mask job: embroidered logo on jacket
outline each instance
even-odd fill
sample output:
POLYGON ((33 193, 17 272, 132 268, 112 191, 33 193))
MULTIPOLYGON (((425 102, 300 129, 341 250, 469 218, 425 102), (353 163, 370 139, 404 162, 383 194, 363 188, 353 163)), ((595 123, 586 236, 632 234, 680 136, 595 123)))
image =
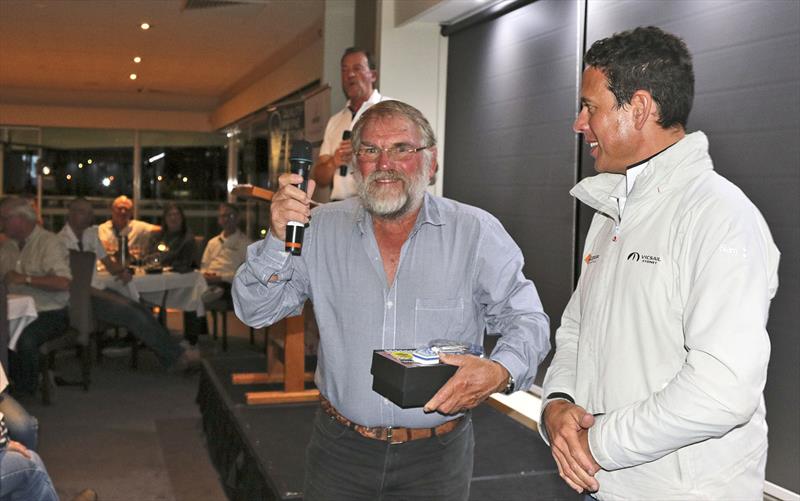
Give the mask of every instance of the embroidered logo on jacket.
POLYGON ((588 265, 593 263, 597 260, 598 260, 600 256, 601 255, 588 253, 584 258, 584 262, 588 265))
POLYGON ((641 262, 649 264, 656 264, 661 262, 661 258, 658 256, 646 255, 635 251, 628 254, 627 259, 628 261, 641 262))

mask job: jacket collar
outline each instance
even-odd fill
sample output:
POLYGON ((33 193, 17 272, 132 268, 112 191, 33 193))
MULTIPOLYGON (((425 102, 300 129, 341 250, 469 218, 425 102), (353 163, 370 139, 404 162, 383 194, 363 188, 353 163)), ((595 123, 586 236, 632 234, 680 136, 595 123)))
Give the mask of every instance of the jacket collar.
MULTIPOLYGON (((633 200, 647 196, 654 192, 660 193, 683 186, 687 182, 704 171, 713 169, 708 153, 708 140, 703 132, 699 131, 687 135, 674 145, 649 160, 642 172, 638 175, 636 183, 628 198, 633 200), (696 161, 704 158, 709 161, 700 164, 696 161)), ((624 174, 603 173, 581 180, 569 193, 596 210, 618 218, 619 214, 617 199, 626 196, 626 182, 624 174)))

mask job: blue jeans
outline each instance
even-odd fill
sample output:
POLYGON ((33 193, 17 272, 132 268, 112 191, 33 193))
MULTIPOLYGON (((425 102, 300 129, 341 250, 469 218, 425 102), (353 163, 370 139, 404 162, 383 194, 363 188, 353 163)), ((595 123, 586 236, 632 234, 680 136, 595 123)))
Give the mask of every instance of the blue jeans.
POLYGON ((35 452, 30 451, 31 459, 27 458, 18 452, 0 448, 0 500, 5 501, 59 501, 51 480, 41 459, 35 452))
POLYGON ((34 394, 37 388, 39 371, 39 346, 48 341, 59 337, 64 334, 68 324, 68 307, 58 310, 40 311, 37 318, 23 330, 17 342, 15 352, 9 352, 9 366, 11 379, 20 391, 30 394, 34 394))
POLYGON ((7 394, 0 394, 0 414, 3 414, 5 423, 11 439, 21 443, 27 448, 31 450, 36 450, 38 442, 38 420, 27 412, 15 399, 7 394))
POLYGON ((306 451, 305 477, 303 499, 307 501, 394 500, 408 499, 421 500, 466 500, 469 496, 469 488, 473 467, 474 436, 469 415, 450 433, 437 437, 415 440, 400 444, 393 444, 364 437, 333 419, 320 410, 317 414, 311 439, 306 451))
POLYGON ((123 327, 134 336, 155 352, 161 363, 166 367, 170 367, 175 364, 183 352, 183 348, 171 338, 169 331, 161 325, 147 308, 114 291, 91 288, 91 294, 92 306, 94 315, 97 320, 110 325, 123 327))

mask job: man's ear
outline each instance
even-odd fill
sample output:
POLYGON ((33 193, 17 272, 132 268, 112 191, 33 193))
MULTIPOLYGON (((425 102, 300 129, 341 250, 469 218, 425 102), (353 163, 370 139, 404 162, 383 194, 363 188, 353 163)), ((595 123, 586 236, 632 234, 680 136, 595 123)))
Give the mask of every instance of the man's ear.
POLYGON ((429 181, 429 185, 435 184, 436 180, 436 175, 438 171, 438 158, 437 160, 438 154, 437 147, 434 146, 430 148, 432 155, 432 160, 431 158, 432 163, 430 173, 429 181))
POLYGON ((641 130, 653 114, 653 118, 657 120, 657 107, 650 93, 644 90, 636 90, 630 100, 631 110, 635 126, 637 130, 641 130))

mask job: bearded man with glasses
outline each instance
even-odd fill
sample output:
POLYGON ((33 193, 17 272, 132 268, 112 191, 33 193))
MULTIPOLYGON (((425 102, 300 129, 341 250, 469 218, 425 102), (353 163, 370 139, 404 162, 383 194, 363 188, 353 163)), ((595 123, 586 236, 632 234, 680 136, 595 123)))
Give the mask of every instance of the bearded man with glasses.
POLYGON ((311 180, 307 194, 294 186, 302 180, 298 174, 284 174, 272 201, 270 229, 267 238, 248 247, 247 259, 234 280, 233 293, 236 314, 250 325, 260 327, 298 313, 307 299, 312 301, 321 336, 315 380, 323 399, 306 453, 304 500, 385 498, 455 500, 467 499, 472 471, 474 441, 469 411, 495 392, 510 392, 531 387, 539 364, 549 350, 549 324, 533 283, 522 275, 523 254, 497 220, 483 210, 431 195, 426 190, 437 170, 436 141, 429 123, 417 109, 397 101, 384 101, 369 108, 356 123, 352 138, 358 196, 309 210, 314 184, 311 180), (418 348, 440 338, 481 345, 484 332, 501 336, 490 356, 483 358, 471 355, 440 355, 440 361, 459 367, 453 377, 421 408, 402 409, 372 390, 370 367, 373 349, 418 348), (309 222, 301 257, 284 252, 285 227, 289 221, 309 222))

